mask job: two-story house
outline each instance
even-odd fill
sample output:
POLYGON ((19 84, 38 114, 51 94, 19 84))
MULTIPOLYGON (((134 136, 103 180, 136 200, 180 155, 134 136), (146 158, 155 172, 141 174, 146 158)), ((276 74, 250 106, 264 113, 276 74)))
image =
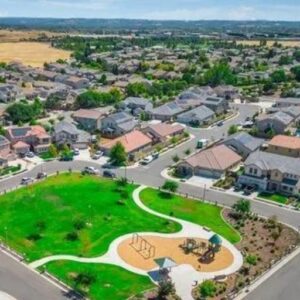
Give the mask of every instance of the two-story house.
POLYGON ((274 137, 268 142, 267 152, 288 156, 291 157, 300 157, 300 137, 282 135, 278 135, 274 137))
POLYGON ((300 162, 299 158, 289 157, 272 153, 260 151, 257 151, 250 154, 244 163, 245 167, 244 174, 238 178, 238 183, 244 185, 257 187, 257 189, 261 191, 278 192, 286 194, 294 194, 296 195, 300 193, 299 187, 300 173, 300 162))
POLYGON ((80 124, 81 127, 86 130, 90 132, 93 132, 101 129, 101 120, 103 117, 103 112, 97 110, 81 109, 75 112, 74 112, 72 116, 75 121, 80 124))

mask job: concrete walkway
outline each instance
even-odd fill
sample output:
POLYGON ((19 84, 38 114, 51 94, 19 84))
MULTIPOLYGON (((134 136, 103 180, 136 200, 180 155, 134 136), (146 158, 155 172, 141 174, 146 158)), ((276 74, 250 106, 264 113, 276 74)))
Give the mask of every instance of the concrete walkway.
MULTIPOLYGON (((228 275, 237 271, 243 265, 243 258, 240 252, 229 242, 222 237, 222 245, 228 249, 232 254, 234 258, 234 262, 228 267, 220 271, 214 272, 199 272, 189 265, 180 265, 172 269, 170 275, 174 283, 178 295, 185 300, 193 300, 191 293, 195 282, 201 282, 206 279, 213 278, 219 275, 228 275)), ((49 262, 60 260, 68 260, 83 263, 105 263, 120 266, 130 271, 140 275, 149 276, 146 271, 133 267, 122 260, 118 253, 118 247, 123 241, 132 237, 132 234, 127 234, 115 239, 111 244, 106 254, 102 256, 93 258, 85 258, 68 255, 57 255, 44 258, 30 264, 30 268, 37 268, 49 262)), ((145 186, 141 186, 133 192, 133 200, 141 209, 153 215, 179 223, 182 227, 179 232, 170 234, 164 234, 149 232, 141 232, 140 235, 147 236, 152 236, 176 238, 186 237, 208 239, 215 233, 206 230, 202 227, 193 223, 182 220, 162 214, 152 210, 144 205, 141 201, 139 195, 142 190, 146 188, 145 186)))
POLYGON ((0 292, 0 300, 17 300, 15 298, 9 295, 8 294, 1 291, 0 292))

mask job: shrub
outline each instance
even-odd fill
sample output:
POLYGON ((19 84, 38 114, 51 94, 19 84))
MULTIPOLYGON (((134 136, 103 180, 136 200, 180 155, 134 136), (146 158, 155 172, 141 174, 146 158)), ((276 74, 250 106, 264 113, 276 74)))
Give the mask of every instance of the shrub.
POLYGON ((75 231, 74 231, 67 233, 67 234, 65 238, 66 240, 71 241, 75 241, 79 239, 78 233, 75 231))

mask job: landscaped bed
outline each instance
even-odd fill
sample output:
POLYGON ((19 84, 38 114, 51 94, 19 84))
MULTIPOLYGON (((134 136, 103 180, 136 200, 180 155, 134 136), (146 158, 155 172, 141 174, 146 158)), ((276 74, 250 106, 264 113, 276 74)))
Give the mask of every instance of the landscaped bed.
POLYGON ((149 231, 153 232, 170 233, 180 230, 180 225, 151 215, 138 208, 132 199, 132 193, 136 186, 132 185, 122 186, 115 181, 107 180, 99 177, 83 176, 79 174, 64 174, 49 178, 43 182, 28 186, 7 194, 0 197, 1 208, 0 213, 0 238, 18 252, 25 255, 26 261, 31 261, 48 256, 58 254, 68 254, 87 257, 99 256, 105 253, 113 240, 127 233, 149 231))
POLYGON ((207 227, 225 238, 232 243, 237 243, 240 239, 239 234, 227 223, 223 219, 221 215, 222 208, 218 206, 194 200, 184 198, 177 195, 172 195, 171 197, 167 197, 164 193, 154 189, 148 188, 141 192, 140 197, 144 204, 150 208, 161 213, 185 220, 207 227))
MULTIPOLYGON (((224 218, 234 226, 241 234, 243 238, 236 246, 244 254, 244 263, 240 271, 227 277, 225 281, 219 282, 214 282, 216 289, 215 295, 206 299, 222 300, 228 295, 232 295, 242 288, 248 285, 261 274, 266 271, 277 261, 292 251, 299 242, 299 236, 297 232, 287 226, 277 222, 276 216, 269 219, 264 219, 252 214, 246 217, 238 218, 234 217, 233 211, 229 209, 224 209, 223 214, 224 218)), ((198 287, 194 291, 194 298, 199 299, 200 295, 198 287)))

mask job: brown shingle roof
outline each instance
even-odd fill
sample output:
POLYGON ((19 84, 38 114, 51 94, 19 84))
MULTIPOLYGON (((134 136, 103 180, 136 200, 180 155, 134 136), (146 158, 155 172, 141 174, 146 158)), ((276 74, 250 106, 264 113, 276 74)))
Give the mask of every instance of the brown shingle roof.
POLYGON ((98 119, 104 114, 101 111, 85 109, 81 109, 75 112, 74 111, 73 117, 76 118, 83 118, 94 119, 98 119))
POLYGON ((160 123, 158 124, 154 124, 149 126, 149 128, 160 136, 162 137, 166 137, 177 133, 178 132, 182 131, 185 129, 182 125, 178 124, 173 125, 165 123, 160 123))
POLYGON ((242 160, 242 157, 237 154, 226 146, 224 145, 220 145, 215 147, 202 151, 188 158, 186 162, 193 167, 198 167, 208 169, 224 171, 229 168, 233 166, 242 160))

